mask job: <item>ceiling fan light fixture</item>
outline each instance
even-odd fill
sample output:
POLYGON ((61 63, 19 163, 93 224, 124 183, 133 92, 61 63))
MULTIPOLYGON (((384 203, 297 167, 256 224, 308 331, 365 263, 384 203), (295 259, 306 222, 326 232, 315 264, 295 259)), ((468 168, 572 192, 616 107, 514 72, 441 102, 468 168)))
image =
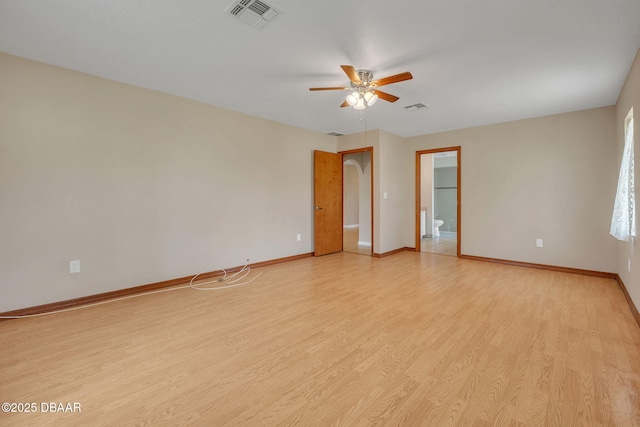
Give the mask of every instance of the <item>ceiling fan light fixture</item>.
POLYGON ((359 99, 359 95, 357 92, 353 91, 353 92, 348 95, 347 94, 346 100, 349 105, 353 107, 354 107, 358 104, 360 97, 359 99))
POLYGON ((366 107, 364 98, 360 97, 359 97, 357 102, 356 105, 353 106, 354 109, 359 110, 365 109, 365 107, 366 107))
POLYGON ((378 99, 378 95, 372 92, 366 92, 364 96, 365 101, 367 106, 371 106, 375 104, 375 103, 378 99))

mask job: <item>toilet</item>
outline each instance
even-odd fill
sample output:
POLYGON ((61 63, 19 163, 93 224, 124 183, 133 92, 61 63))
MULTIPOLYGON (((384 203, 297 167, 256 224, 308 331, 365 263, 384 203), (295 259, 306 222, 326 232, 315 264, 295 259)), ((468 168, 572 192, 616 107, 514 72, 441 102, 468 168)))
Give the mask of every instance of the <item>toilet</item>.
POLYGON ((434 237, 438 237, 440 236, 439 227, 443 225, 444 221, 442 220, 435 219, 433 222, 433 235, 434 237))

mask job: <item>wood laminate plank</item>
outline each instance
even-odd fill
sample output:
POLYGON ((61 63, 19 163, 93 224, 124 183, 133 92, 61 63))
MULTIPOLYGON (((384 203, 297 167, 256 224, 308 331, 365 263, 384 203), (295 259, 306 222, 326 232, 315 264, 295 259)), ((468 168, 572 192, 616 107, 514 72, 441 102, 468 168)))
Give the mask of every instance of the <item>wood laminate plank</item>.
POLYGON ((14 402, 80 402, 81 413, 0 413, 1 425, 371 425, 640 425, 640 331, 615 280, 406 251, 382 258, 343 253, 266 266, 258 280, 244 287, 205 292, 185 289, 133 298, 71 312, 0 323, 0 401, 14 402))

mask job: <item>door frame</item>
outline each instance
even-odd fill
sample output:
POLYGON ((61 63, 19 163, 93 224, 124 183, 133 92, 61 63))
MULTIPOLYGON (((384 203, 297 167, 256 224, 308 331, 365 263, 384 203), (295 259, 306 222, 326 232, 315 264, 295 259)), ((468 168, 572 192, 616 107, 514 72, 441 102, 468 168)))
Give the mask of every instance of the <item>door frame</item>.
MULTIPOLYGON (((337 152, 342 155, 343 174, 344 172, 344 155, 351 154, 363 152, 370 152, 370 164, 371 170, 370 177, 371 181, 370 186, 371 192, 370 196, 371 214, 371 252, 370 256, 373 256, 374 252, 375 233, 374 230, 374 161, 374 151, 373 147, 366 147, 362 148, 342 151, 337 152)), ((344 199, 343 202, 343 212, 342 216, 343 220, 343 230, 344 228, 344 199)), ((344 179, 343 184, 342 197, 344 197, 344 179)))
POLYGON ((416 151, 416 174, 415 221, 415 252, 421 252, 420 220, 421 200, 421 155, 426 154, 431 154, 443 152, 456 151, 457 153, 457 257, 461 257, 461 239, 462 235, 461 222, 461 152, 461 146, 450 147, 424 150, 416 151))

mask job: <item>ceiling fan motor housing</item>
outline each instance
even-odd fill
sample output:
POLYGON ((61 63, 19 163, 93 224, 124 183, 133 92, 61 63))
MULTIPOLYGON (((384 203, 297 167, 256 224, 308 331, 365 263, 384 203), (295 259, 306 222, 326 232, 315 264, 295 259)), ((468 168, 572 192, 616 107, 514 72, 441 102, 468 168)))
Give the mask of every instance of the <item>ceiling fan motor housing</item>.
POLYGON ((369 85, 373 78, 373 73, 369 70, 357 70, 357 73, 360 78, 361 82, 365 85, 369 85))

